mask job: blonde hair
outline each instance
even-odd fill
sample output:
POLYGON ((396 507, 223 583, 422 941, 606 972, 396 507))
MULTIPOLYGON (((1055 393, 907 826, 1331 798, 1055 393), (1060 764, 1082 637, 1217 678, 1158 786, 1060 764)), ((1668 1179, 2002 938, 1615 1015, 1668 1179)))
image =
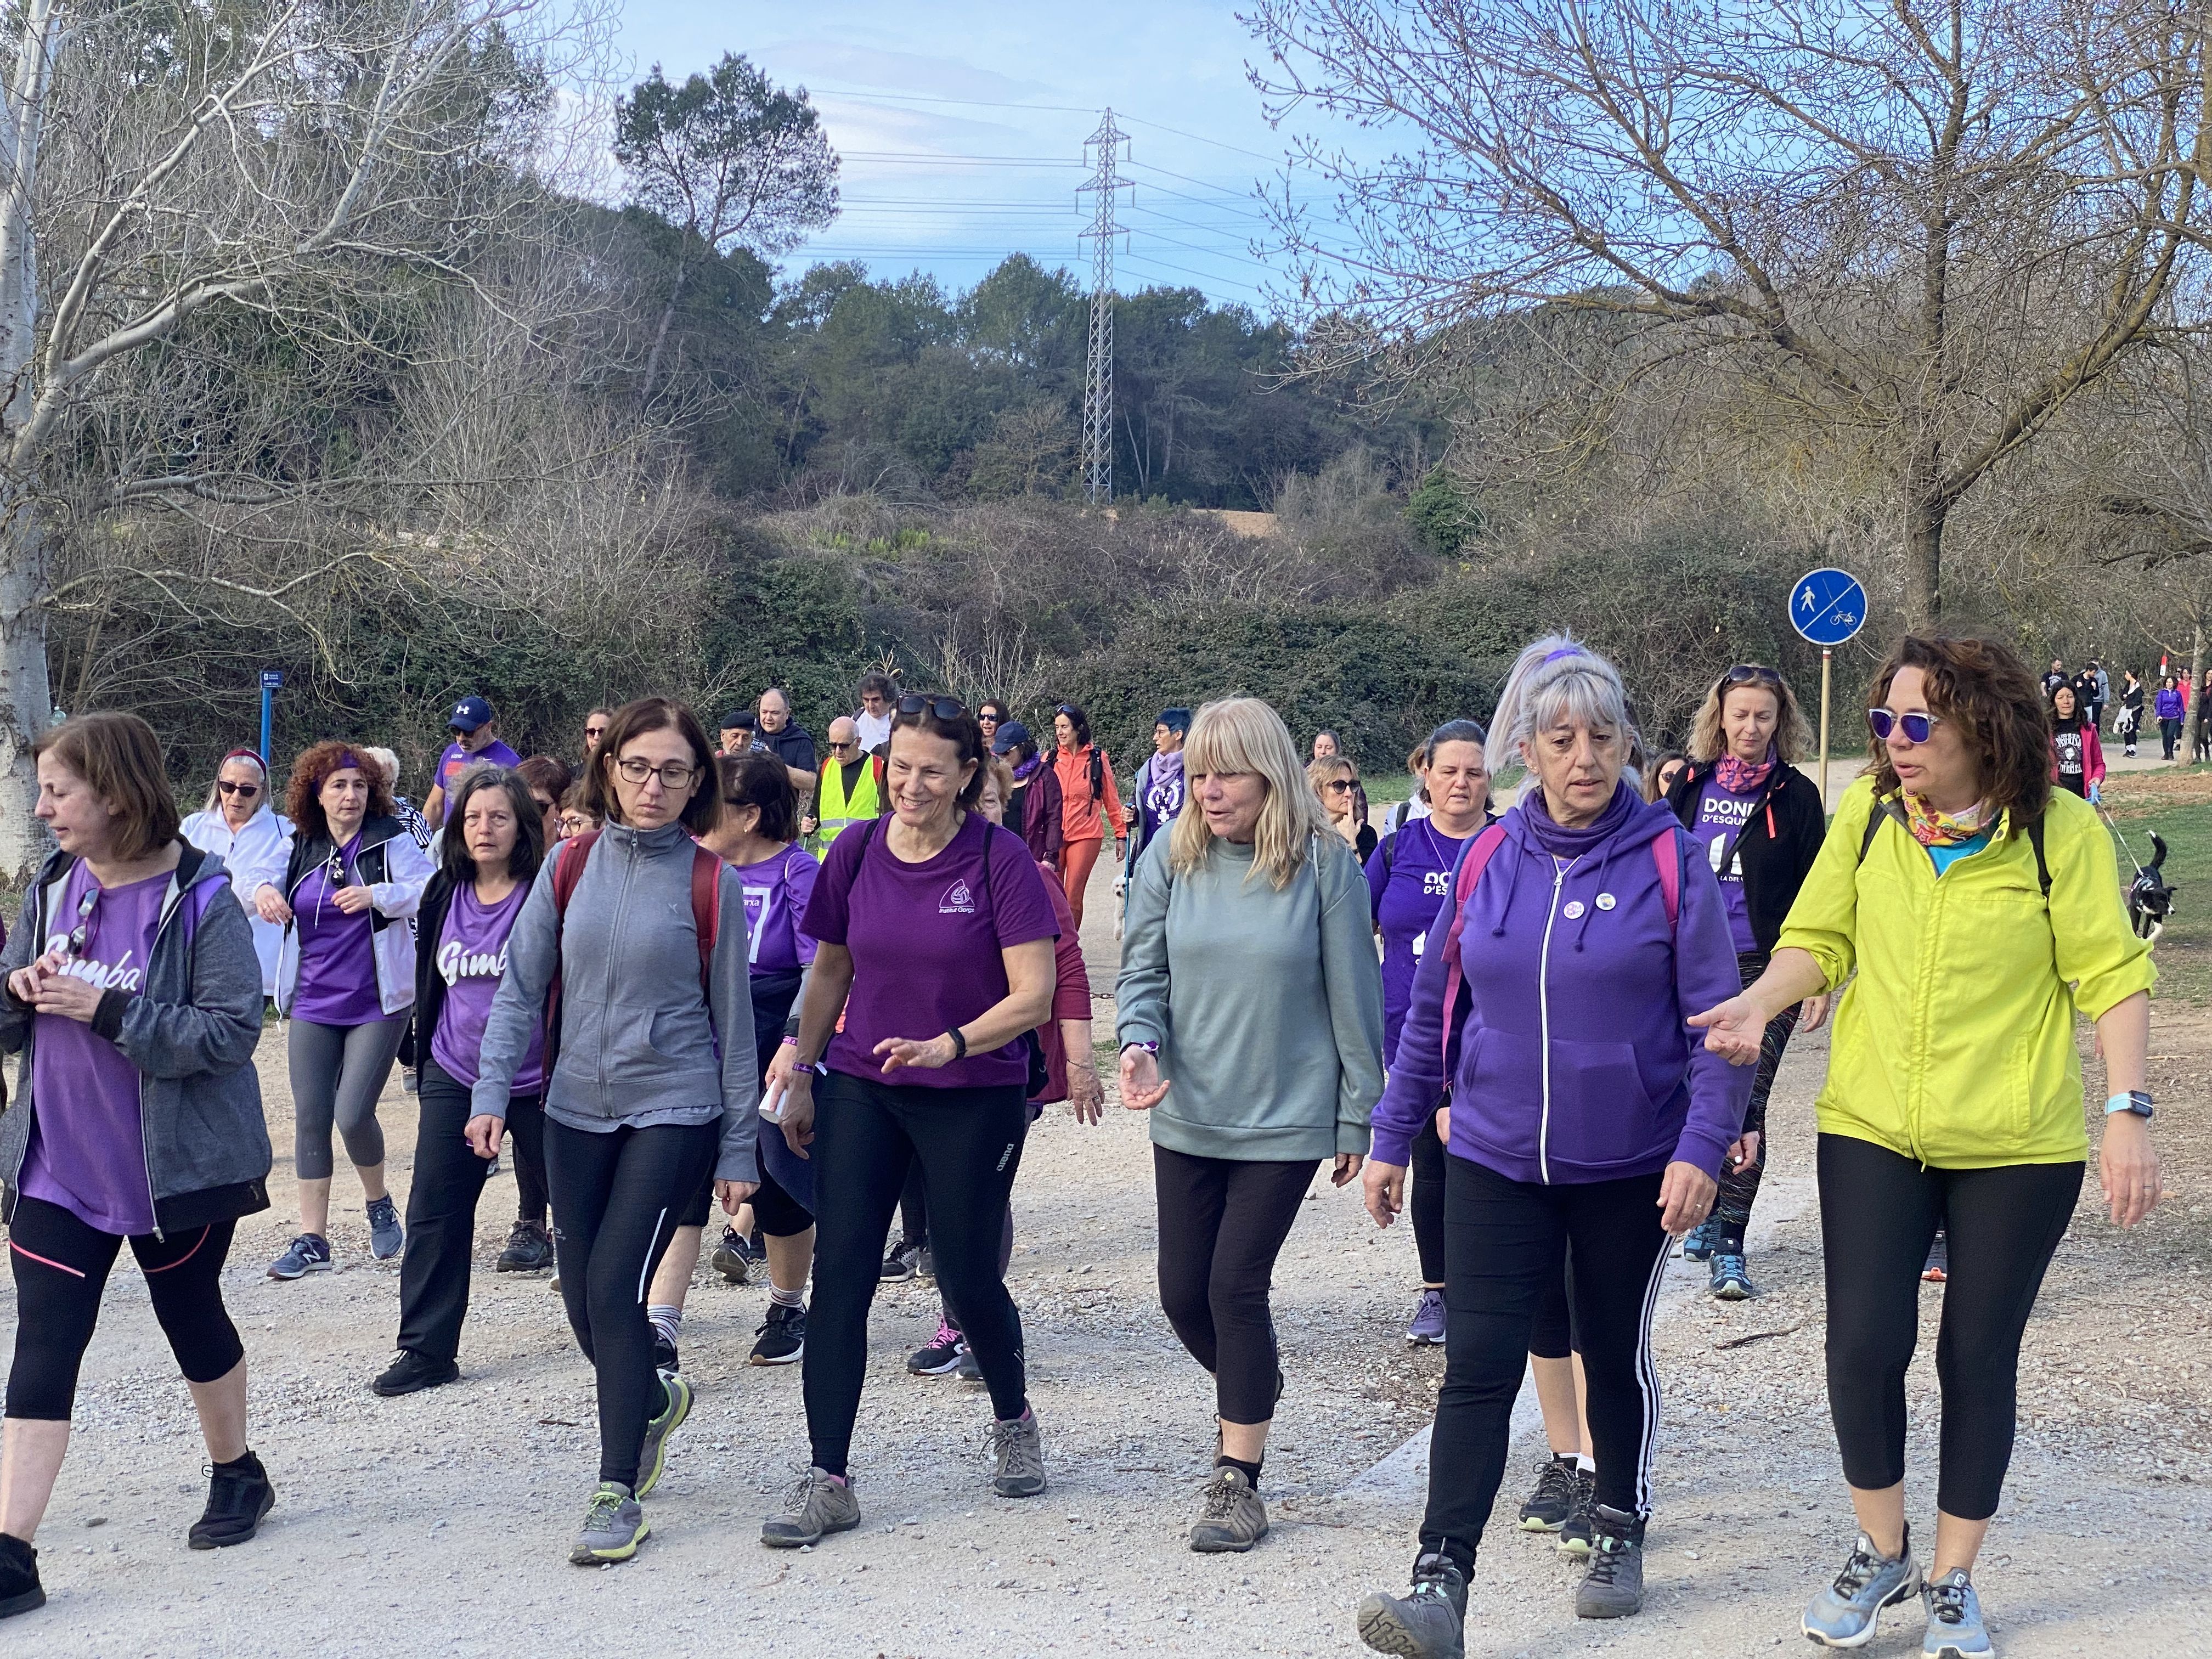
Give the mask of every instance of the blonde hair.
MULTIPOLYGON (((1254 872, 1264 870, 1278 890, 1287 886, 1306 860, 1314 836, 1336 834, 1305 774, 1289 731, 1273 708, 1256 697, 1235 697, 1206 703, 1199 709, 1190 726, 1184 750, 1186 777, 1193 781, 1207 774, 1253 774, 1261 777, 1266 789, 1255 835, 1254 872)), ((1177 817, 1170 838, 1170 869, 1176 874, 1188 875, 1204 866, 1214 836, 1195 802, 1177 817)))
POLYGON ((1788 683, 1778 672, 1770 678, 1717 679, 1695 715, 1686 750, 1691 760, 1702 764, 1718 759, 1727 746, 1721 722, 1726 695, 1741 690, 1766 691, 1777 697, 1778 720, 1772 740, 1777 757, 1784 763, 1795 763, 1809 751, 1813 741, 1810 727, 1788 683))
POLYGON ((373 759, 385 770, 386 787, 395 796, 398 792, 400 772, 398 761, 395 752, 387 747, 363 746, 360 751, 373 759))
MULTIPOLYGON (((1012 766, 999 756, 987 753, 981 763, 980 774, 986 782, 997 789, 1003 819, 1006 809, 1010 805, 1015 782, 1012 766)), ((1019 826, 1006 826, 1013 828, 1019 833, 1019 826)))

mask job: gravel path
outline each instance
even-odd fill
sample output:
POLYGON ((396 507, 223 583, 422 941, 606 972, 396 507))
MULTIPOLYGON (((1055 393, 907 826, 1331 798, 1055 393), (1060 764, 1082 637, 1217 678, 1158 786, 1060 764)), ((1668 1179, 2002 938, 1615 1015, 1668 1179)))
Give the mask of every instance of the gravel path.
MULTIPOLYGON (((71 1455, 40 1540, 51 1607, 7 1631, 7 1651, 61 1655, 506 1654, 584 1650, 621 1632, 632 1652, 695 1645, 892 1659, 1041 1654, 1339 1655, 1358 1652, 1349 1610, 1364 1589, 1403 1583, 1425 1469, 1401 1447, 1425 1426, 1442 1356, 1401 1344, 1416 1273, 1408 1229, 1378 1237, 1350 1194, 1317 1184, 1280 1264, 1276 1301, 1290 1382, 1265 1479, 1276 1530, 1249 1556, 1195 1558, 1181 1544, 1211 1449, 1210 1395, 1153 1301, 1150 1163, 1141 1121, 1116 1109, 1097 1130, 1048 1115, 1024 1158, 1014 1268, 1053 1485, 1042 1500, 1008 1504, 988 1494, 981 1385, 906 1376, 902 1359, 932 1333, 936 1306, 922 1287, 889 1287, 878 1300, 854 1468, 866 1519, 860 1531, 797 1555, 763 1550, 757 1522, 805 1450, 798 1371, 744 1364, 766 1292, 702 1274, 685 1328, 684 1364, 701 1399, 648 1510, 655 1534, 632 1565, 580 1571, 563 1559, 595 1469, 592 1383, 543 1277, 480 1275, 458 1385, 390 1402, 367 1392, 396 1328, 397 1271, 369 1262, 357 1186, 341 1175, 337 1273, 284 1286, 261 1276, 293 1226, 289 1164, 280 1157, 271 1212, 243 1224, 226 1285, 253 1364, 254 1441, 278 1485, 279 1504, 253 1546, 201 1556, 181 1545, 204 1488, 193 1420, 134 1269, 118 1270, 86 1372, 71 1455)), ((2173 1100, 2169 1209, 2124 1243, 2085 1201, 2027 1339, 2021 1448, 1980 1578, 2002 1651, 2009 1656, 2205 1654, 2212 1571, 2186 1544, 2212 1517, 2212 1350, 2207 1350, 2209 1135, 2188 1117, 2212 1080, 2201 1014, 2161 1016, 2153 1086, 2173 1100)), ((1474 1586, 1469 1651, 1485 1656, 1614 1651, 1679 1658, 1797 1650, 1797 1613, 1850 1539, 1821 1386, 1819 1237, 1809 1175, 1811 1100, 1826 1056, 1819 1038, 1794 1047, 1773 1103, 1777 1164, 1752 1236, 1759 1299, 1723 1308, 1680 1265, 1667 1286, 1659 1344, 1667 1401, 1643 1616, 1610 1626, 1571 1618, 1574 1569, 1510 1524, 1540 1446, 1524 1431, 1474 1586)), ((1933 1524, 1933 1363, 1915 1369, 1912 1513, 1933 1524)), ((276 1146, 290 1144, 281 1039, 272 1029, 260 1058, 276 1146)), ((411 1158, 412 1103, 394 1084, 383 1106, 398 1191, 411 1158)), ((487 1265, 506 1231, 512 1176, 488 1189, 478 1260, 487 1265)), ((1101 884, 1085 944, 1110 964, 1112 900, 1101 884)), ((1898 1620, 1869 1654, 1917 1653, 1917 1615, 1898 1620)), ((1930 1355, 1941 1291, 1929 1288, 1923 1354, 1930 1355)))

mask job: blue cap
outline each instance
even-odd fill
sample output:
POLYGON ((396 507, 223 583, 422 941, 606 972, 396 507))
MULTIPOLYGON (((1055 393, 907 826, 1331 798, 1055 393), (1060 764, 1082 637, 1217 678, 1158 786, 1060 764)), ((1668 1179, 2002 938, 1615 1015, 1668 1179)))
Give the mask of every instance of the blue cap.
POLYGON ((999 725, 993 744, 994 753, 1003 755, 1011 752, 1015 747, 1030 744, 1032 738, 1027 727, 1019 720, 1009 720, 999 725))
POLYGON ((449 729, 466 732, 472 732, 494 720, 494 712, 488 700, 480 696, 471 696, 462 699, 454 706, 448 721, 449 729))

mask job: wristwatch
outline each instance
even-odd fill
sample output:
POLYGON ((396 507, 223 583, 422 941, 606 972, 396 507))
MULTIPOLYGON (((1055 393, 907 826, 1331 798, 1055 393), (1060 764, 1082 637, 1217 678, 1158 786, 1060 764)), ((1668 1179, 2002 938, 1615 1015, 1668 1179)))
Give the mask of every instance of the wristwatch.
POLYGON ((2105 1105, 2107 1117, 2126 1112, 2147 1120, 2154 1116, 2154 1103, 2152 1096, 2145 1091, 2136 1090, 2111 1096, 2105 1105))

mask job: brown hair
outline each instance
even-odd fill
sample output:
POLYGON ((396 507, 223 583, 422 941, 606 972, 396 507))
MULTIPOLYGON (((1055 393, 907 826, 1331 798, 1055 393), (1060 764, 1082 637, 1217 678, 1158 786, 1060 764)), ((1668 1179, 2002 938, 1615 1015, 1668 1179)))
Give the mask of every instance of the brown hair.
POLYGON ((714 749, 695 713, 687 706, 665 697, 651 696, 629 702, 615 711, 584 777, 584 808, 606 823, 623 823, 611 773, 624 747, 637 738, 659 731, 674 730, 691 749, 700 781, 683 808, 679 819, 695 837, 712 832, 720 820, 722 804, 714 749))
POLYGON ((1767 670, 1757 665, 1747 665, 1759 672, 1738 677, 1735 669, 1716 680, 1694 717, 1687 749, 1689 757, 1698 763, 1713 763, 1723 753, 1727 745, 1721 722, 1727 696, 1740 690, 1765 691, 1776 696, 1778 716, 1772 743, 1778 759, 1791 765, 1807 755, 1813 744, 1813 733, 1790 686, 1778 671, 1767 670))
POLYGON ((743 755, 724 755, 718 757, 720 789, 726 805, 755 806, 761 813, 756 831, 767 840, 787 843, 795 840, 798 813, 796 793, 785 763, 773 754, 750 750, 743 755))
POLYGON ((557 806, 574 781, 574 775, 565 762, 554 756, 538 753, 526 758, 514 769, 532 792, 543 791, 557 806))
POLYGON ((884 749, 887 763, 891 739, 901 730, 910 730, 952 743, 957 750, 957 763, 963 766, 975 762, 977 767, 957 793, 957 805, 963 810, 973 810, 981 796, 983 775, 981 763, 986 758, 986 749, 976 718, 962 705, 958 715, 947 719, 936 712, 939 700, 957 703, 957 699, 930 697, 912 714, 895 710, 884 749))
POLYGON ((33 760, 50 753, 90 788, 121 822, 112 848, 118 862, 145 859, 178 838, 180 822, 167 779, 158 738, 149 724, 137 715, 125 713, 95 713, 71 718, 42 733, 31 746, 33 760))
POLYGON ((526 886, 536 876, 546 854, 543 814, 535 803, 522 769, 483 765, 468 769, 457 784, 447 821, 451 831, 440 836, 441 866, 449 881, 457 885, 477 879, 476 860, 469 854, 462 831, 468 805, 474 795, 486 789, 503 790, 517 821, 517 841, 508 860, 509 875, 526 886))
POLYGON ((332 773, 349 768, 359 770, 369 787, 368 814, 391 816, 395 811, 389 778, 364 745, 332 738, 312 745, 295 757, 286 787, 286 813, 301 831, 310 836, 328 836, 327 819, 319 800, 319 789, 332 773))
POLYGON ((572 811, 582 813, 593 817, 596 822, 604 822, 587 797, 586 783, 580 779, 572 784, 561 798, 557 805, 559 811, 563 814, 572 811))
MULTIPOLYGON (((1895 676, 1908 666, 1923 672, 1929 712, 1954 723, 1977 760, 1984 801, 1992 820, 1998 811, 2009 811, 2014 828, 2043 816, 2051 790, 2050 714, 2038 679, 2009 647, 1980 636, 1907 636, 1895 647, 1869 689, 1869 708, 1885 706, 1895 676)), ((1887 795, 1900 788, 1884 743, 1869 741, 1878 793, 1887 795)))

